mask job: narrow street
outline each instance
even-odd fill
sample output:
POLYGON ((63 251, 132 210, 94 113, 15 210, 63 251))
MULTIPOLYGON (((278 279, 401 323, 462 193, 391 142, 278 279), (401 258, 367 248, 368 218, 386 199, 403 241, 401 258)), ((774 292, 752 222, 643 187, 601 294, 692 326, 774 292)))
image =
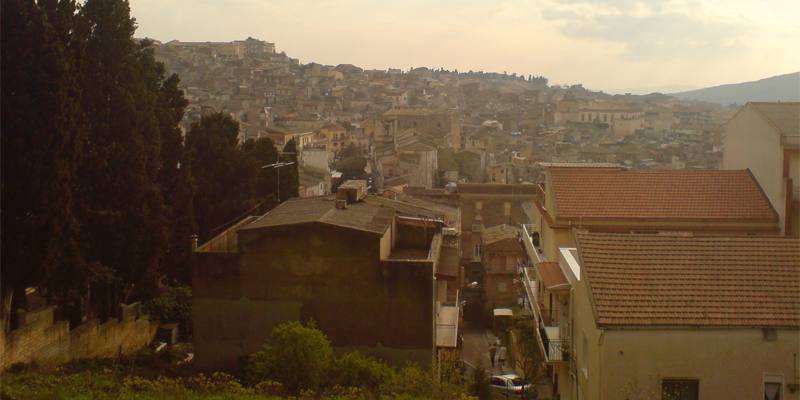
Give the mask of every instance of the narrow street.
POLYGON ((482 365, 485 370, 487 375, 496 375, 506 373, 514 373, 513 369, 508 367, 501 369, 498 365, 492 366, 489 355, 489 347, 490 343, 498 339, 489 330, 479 329, 466 329, 463 334, 463 346, 461 355, 462 361, 466 364, 470 371, 474 370, 478 365, 482 365))

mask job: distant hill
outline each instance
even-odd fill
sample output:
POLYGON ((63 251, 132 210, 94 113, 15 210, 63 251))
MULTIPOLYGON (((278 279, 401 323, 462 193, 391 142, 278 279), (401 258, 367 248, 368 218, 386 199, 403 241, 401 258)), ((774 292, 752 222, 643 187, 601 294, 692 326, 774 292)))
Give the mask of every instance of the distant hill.
POLYGON ((800 72, 796 72, 753 81, 734 84, 729 84, 670 94, 674 96, 686 100, 696 100, 719 103, 724 105, 736 103, 741 105, 749 101, 800 101, 800 72))

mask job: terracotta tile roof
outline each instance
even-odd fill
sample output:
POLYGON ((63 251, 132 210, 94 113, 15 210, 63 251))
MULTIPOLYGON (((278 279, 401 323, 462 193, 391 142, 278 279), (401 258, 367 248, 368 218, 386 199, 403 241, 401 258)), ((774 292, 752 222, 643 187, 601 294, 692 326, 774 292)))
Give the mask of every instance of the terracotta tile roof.
POLYGON ((579 219, 629 219, 638 218, 684 220, 726 220, 770 222, 777 221, 777 215, 757 182, 748 170, 680 170, 634 171, 618 169, 584 168, 550 168, 551 189, 554 193, 556 218, 579 219))
POLYGON ((536 194, 538 190, 538 186, 533 184, 511 184, 489 183, 463 183, 459 182, 457 185, 457 192, 463 194, 501 194, 524 195, 531 195, 536 194))
POLYGON ((640 235, 576 232, 580 254, 582 275, 589 288, 598 326, 714 326, 737 327, 800 327, 800 240, 774 237, 731 237, 640 235))
POLYGON ((621 168, 620 164, 601 162, 537 162, 536 165, 545 168, 621 168))
POLYGON ((558 262, 541 262, 536 265, 538 274, 541 279, 542 284, 547 290, 567 289, 569 288, 569 284, 558 262))

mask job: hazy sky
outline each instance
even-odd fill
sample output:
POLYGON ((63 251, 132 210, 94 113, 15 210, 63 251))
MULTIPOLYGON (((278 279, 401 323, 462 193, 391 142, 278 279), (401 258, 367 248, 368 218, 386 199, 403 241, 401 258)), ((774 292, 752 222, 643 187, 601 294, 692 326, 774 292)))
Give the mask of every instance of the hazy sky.
POLYGON ((639 91, 649 89, 665 91, 747 81, 800 70, 800 0, 753 1, 743 0, 709 0, 705 1, 567 0, 402 1, 328 0, 130 0, 132 13, 140 25, 136 35, 166 41, 174 39, 189 41, 227 41, 251 36, 276 43, 277 49, 305 63, 314 61, 324 64, 350 63, 366 68, 442 67, 461 71, 474 70, 543 75, 553 84, 583 83, 585 87, 615 92, 627 89, 639 91))

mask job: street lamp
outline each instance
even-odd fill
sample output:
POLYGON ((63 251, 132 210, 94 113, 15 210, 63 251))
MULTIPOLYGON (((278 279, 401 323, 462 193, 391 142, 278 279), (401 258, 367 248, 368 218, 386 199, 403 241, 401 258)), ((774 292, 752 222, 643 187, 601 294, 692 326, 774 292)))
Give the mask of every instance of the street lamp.
POLYGON ((279 172, 281 167, 292 165, 295 163, 293 162, 275 162, 277 163, 268 164, 261 167, 262 169, 269 168, 274 168, 277 172, 277 198, 279 203, 281 202, 280 191, 280 174, 279 172))

